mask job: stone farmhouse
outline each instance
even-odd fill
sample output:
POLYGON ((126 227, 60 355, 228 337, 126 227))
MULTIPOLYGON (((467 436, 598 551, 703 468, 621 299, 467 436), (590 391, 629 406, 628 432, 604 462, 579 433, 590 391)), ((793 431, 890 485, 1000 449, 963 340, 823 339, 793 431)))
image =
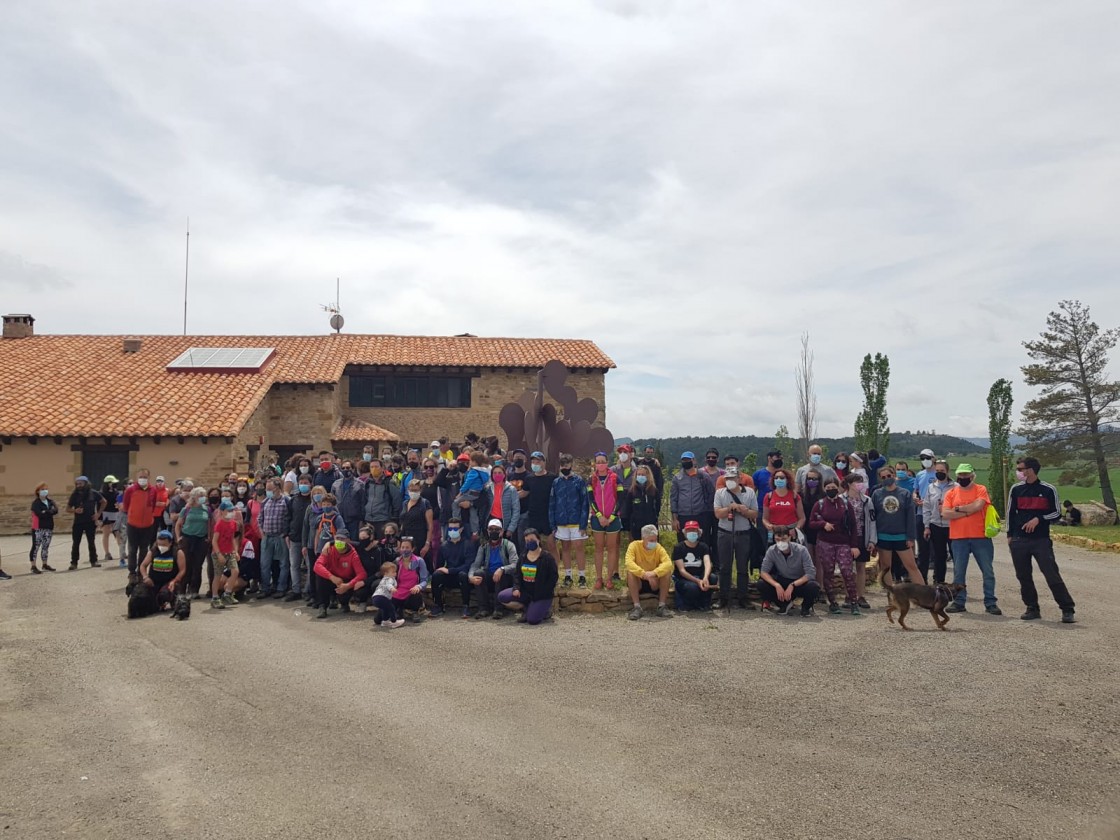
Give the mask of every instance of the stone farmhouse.
MULTIPOLYGON (((605 373, 616 365, 591 340, 333 334, 310 336, 35 335, 32 315, 3 315, 3 338, 0 342, 0 533, 27 533, 34 486, 46 481, 62 505, 78 474, 88 475, 97 488, 108 473, 123 479, 143 466, 168 480, 188 476, 209 487, 230 471, 247 472, 265 452, 276 452, 283 461, 293 453, 325 449, 352 456, 368 445, 407 443, 423 446, 444 434, 459 440, 467 433, 499 434, 498 416, 502 407, 536 385, 536 371, 555 358, 573 371, 568 384, 605 406, 605 373)), ((70 528, 65 516, 56 528, 70 528)))

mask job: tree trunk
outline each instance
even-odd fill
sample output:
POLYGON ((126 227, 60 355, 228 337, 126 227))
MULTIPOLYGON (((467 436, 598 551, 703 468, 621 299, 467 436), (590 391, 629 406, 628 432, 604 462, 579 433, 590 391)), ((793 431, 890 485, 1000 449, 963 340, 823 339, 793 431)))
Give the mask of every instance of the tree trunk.
POLYGON ((1097 424, 1093 422, 1091 431, 1093 448, 1102 494, 1102 499, 1106 507, 1116 511, 1116 502, 1110 478, 1107 459, 1105 455, 1102 439, 1102 434, 1097 424))

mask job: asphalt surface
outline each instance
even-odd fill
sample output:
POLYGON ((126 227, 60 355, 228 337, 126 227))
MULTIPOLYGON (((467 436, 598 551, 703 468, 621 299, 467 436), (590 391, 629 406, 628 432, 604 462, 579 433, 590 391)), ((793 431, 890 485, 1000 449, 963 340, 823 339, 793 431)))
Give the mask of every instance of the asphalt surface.
MULTIPOLYGON (((3 538, 0 546, 11 581, 0 582, 0 838, 166 838, 413 837, 500 838, 966 838, 1115 837, 1120 799, 1120 556, 1057 547, 1067 582, 1078 603, 1078 624, 1066 626, 1043 586, 1043 621, 1026 623, 1006 548, 997 548, 998 591, 1005 617, 984 616, 975 600, 940 633, 927 612, 911 611, 913 633, 887 625, 879 591, 867 616, 805 619, 748 613, 627 621, 622 615, 562 617, 544 627, 444 618, 389 631, 356 614, 316 622, 309 611, 275 601, 216 612, 199 602, 185 624, 161 616, 125 620, 124 571, 88 568, 33 577, 27 573, 26 539, 3 538)), ((968 579, 979 595, 979 573, 968 579)))

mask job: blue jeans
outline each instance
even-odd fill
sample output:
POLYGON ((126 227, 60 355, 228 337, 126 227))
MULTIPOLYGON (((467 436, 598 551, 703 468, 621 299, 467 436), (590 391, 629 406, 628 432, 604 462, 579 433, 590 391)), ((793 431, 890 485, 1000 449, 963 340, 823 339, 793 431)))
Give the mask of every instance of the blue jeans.
POLYGON ((261 544, 260 571, 260 588, 262 593, 268 593, 272 591, 272 570, 275 561, 278 569, 277 591, 283 592, 288 588, 289 580, 289 559, 288 548, 285 542, 285 535, 264 535, 261 544))
MULTIPOLYGON (((998 604, 995 592, 994 555, 994 547, 991 538, 951 539, 950 548, 954 565, 954 584, 965 584, 969 555, 974 556, 982 572, 985 608, 998 604)), ((963 608, 967 599, 967 593, 962 591, 955 597, 955 602, 963 608)))
POLYGON ((676 609, 684 611, 710 609, 712 597, 711 590, 704 592, 696 582, 685 579, 678 575, 674 575, 674 597, 676 609))
POLYGON ((302 577, 301 573, 302 553, 302 544, 291 540, 288 546, 288 554, 289 574, 292 590, 295 594, 301 594, 301 589, 302 577))

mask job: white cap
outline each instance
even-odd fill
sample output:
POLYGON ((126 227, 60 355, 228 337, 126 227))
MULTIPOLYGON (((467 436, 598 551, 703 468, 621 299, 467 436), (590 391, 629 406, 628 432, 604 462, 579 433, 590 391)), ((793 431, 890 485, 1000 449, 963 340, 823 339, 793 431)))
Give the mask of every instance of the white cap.
POLYGON ((925 456, 934 457, 934 453, 931 449, 927 448, 920 451, 920 456, 925 456))
POLYGON ((503 524, 500 519, 495 518, 490 520, 488 524, 488 528, 491 527, 495 527, 502 528, 503 524))
POLYGON ((157 476, 155 480, 158 482, 165 482, 165 478, 161 475, 162 476, 157 476))
POLYGON ((431 442, 430 447, 438 451, 440 448, 440 444, 438 440, 435 440, 431 442))

